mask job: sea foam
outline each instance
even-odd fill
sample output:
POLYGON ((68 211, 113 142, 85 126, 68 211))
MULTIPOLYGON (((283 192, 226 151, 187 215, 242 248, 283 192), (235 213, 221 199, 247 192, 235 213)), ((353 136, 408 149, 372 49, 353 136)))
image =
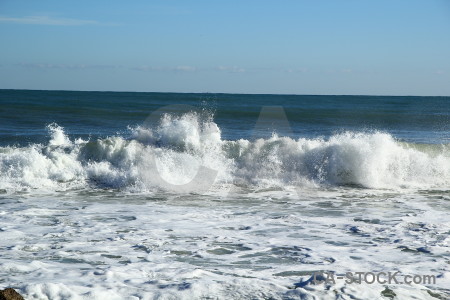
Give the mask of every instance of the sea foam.
POLYGON ((380 132, 342 132, 327 138, 314 139, 282 137, 275 134, 265 139, 228 141, 221 138, 221 130, 211 118, 204 118, 195 113, 187 113, 180 116, 165 114, 160 120, 158 125, 151 128, 142 126, 131 129, 131 136, 114 136, 93 140, 71 140, 60 126, 53 124, 48 126, 50 137, 48 144, 33 144, 26 147, 0 147, 0 188, 10 191, 26 189, 110 188, 137 191, 163 190, 186 185, 196 179, 196 185, 204 185, 203 190, 234 184, 262 188, 294 186, 330 186, 353 185, 368 188, 401 188, 405 187, 422 188, 450 186, 450 158, 448 145, 415 145, 398 141, 391 134, 380 132))

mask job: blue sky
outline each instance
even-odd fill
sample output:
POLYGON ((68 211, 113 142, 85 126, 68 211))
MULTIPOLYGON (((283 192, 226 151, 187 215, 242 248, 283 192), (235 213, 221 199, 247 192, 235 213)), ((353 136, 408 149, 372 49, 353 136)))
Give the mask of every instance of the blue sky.
POLYGON ((124 1, 0 0, 0 88, 78 90, 257 93, 306 94, 438 95, 450 95, 450 0, 316 0, 304 1, 300 0, 268 1, 263 0, 195 1, 124 1))

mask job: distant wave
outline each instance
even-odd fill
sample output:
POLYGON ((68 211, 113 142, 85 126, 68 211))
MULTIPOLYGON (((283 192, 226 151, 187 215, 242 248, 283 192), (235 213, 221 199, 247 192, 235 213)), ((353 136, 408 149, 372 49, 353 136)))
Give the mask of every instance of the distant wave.
POLYGON ((142 192, 168 189, 187 184, 197 175, 201 180, 207 180, 206 188, 211 189, 230 184, 262 188, 270 187, 305 186, 312 187, 354 185, 369 188, 421 188, 450 186, 450 145, 423 145, 400 142, 390 135, 382 132, 346 132, 334 135, 327 139, 319 138, 313 139, 281 137, 275 135, 267 139, 229 141, 221 139, 221 130, 211 118, 205 118, 195 113, 187 113, 180 116, 165 114, 155 128, 139 127, 131 129, 131 137, 116 136, 93 140, 71 139, 66 135, 62 127, 52 124, 48 126, 50 138, 47 144, 35 144, 25 147, 0 147, 0 189, 9 192, 26 189, 55 190, 78 188, 103 188, 142 192), (209 171, 202 177, 198 172, 209 171))

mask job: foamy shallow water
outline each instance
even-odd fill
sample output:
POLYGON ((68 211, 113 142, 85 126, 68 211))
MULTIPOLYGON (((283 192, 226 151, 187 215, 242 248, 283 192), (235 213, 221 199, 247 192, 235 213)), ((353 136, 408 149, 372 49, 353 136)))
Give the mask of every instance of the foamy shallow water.
POLYGON ((71 191, 46 194, 28 193, 1 196, 0 261, 1 285, 16 287, 29 299, 304 299, 346 299, 353 297, 360 299, 384 299, 381 293, 387 287, 395 293, 399 299, 432 299, 449 297, 450 276, 449 241, 450 222, 447 217, 450 206, 450 190, 402 192, 348 188, 334 188, 325 190, 248 191, 221 196, 219 192, 207 195, 137 194, 109 191, 71 191), (343 274, 347 272, 391 272, 399 271, 403 274, 436 276, 436 284, 349 284, 337 279, 335 284, 315 284, 308 282, 313 272, 321 270, 343 274))

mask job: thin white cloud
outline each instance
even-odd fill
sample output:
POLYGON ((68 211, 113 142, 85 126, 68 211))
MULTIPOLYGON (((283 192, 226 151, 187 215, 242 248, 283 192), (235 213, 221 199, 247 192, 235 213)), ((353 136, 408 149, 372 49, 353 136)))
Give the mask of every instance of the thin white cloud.
MULTIPOLYGON (((76 70, 99 69, 97 70, 114 69, 130 70, 144 72, 171 72, 182 73, 205 72, 221 72, 238 74, 256 72, 275 72, 298 73, 306 73, 310 71, 309 69, 305 68, 287 69, 277 68, 244 68, 237 66, 231 66, 221 65, 216 67, 206 68, 201 68, 194 66, 187 65, 169 66, 163 66, 141 65, 137 66, 115 65, 87 64, 66 64, 44 63, 35 63, 23 62, 14 65, 21 67, 30 69, 45 70, 55 69, 76 70)), ((323 72, 330 74, 343 73, 350 73, 354 70, 347 69, 337 70, 331 69, 323 72)))
POLYGON ((3 23, 24 24, 33 25, 42 25, 65 26, 76 26, 89 25, 100 24, 96 21, 78 19, 62 18, 53 18, 46 16, 38 16, 16 17, 10 17, 0 16, 0 22, 3 23))
POLYGON ((246 72, 246 69, 236 66, 221 66, 217 67, 218 72, 219 71, 223 71, 233 73, 242 73, 246 72))
POLYGON ((193 66, 183 65, 171 67, 163 67, 143 65, 130 67, 121 65, 112 65, 90 64, 65 64, 43 63, 33 63, 21 62, 23 63, 14 64, 17 66, 30 69, 38 69, 42 70, 49 69, 57 69, 74 70, 97 69, 126 69, 139 71, 150 72, 154 71, 175 72, 195 72, 200 70, 193 66))
POLYGON ((307 68, 291 68, 283 70, 288 73, 306 73, 310 70, 307 68))
POLYGON ((185 72, 193 72, 197 70, 197 68, 196 67, 188 66, 177 66, 171 70, 185 72))
POLYGON ((21 63, 16 65, 18 66, 33 69, 57 69, 74 70, 95 69, 111 69, 122 68, 122 66, 118 65, 100 65, 78 64, 56 64, 36 63, 21 63))
POLYGON ((140 66, 132 67, 129 69, 134 70, 147 72, 150 71, 160 71, 164 69, 161 69, 163 68, 150 66, 144 65, 140 66))
POLYGON ((142 66, 132 67, 129 69, 141 71, 147 71, 145 72, 152 71, 166 71, 185 72, 194 72, 199 70, 195 67, 191 66, 184 66, 186 65, 171 67, 159 67, 143 65, 142 66))

